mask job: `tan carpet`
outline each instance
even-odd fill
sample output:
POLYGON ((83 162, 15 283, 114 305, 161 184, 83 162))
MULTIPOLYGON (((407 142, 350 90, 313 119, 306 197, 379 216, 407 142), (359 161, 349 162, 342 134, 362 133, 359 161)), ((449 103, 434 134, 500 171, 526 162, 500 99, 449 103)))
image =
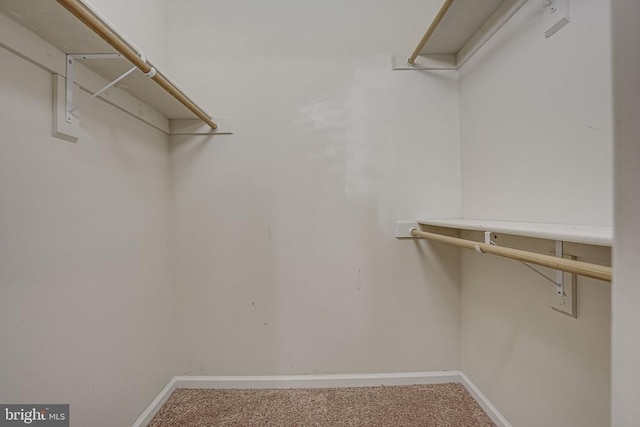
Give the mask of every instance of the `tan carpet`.
POLYGON ((149 425, 153 427, 184 426, 305 426, 393 427, 397 426, 454 427, 484 427, 495 426, 461 384, 447 384, 380 387, 306 389, 285 389, 221 390, 179 389, 174 392, 149 425))

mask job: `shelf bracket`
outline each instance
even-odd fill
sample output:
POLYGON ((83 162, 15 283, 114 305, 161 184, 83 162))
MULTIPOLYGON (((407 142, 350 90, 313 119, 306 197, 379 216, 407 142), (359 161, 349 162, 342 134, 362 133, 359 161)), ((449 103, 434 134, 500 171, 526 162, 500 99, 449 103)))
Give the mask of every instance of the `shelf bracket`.
MULTIPOLYGON (((569 316, 573 318, 577 318, 577 275, 575 274, 556 270, 556 291, 552 301, 551 308, 555 311, 569 316)), ((556 256, 569 259, 576 260, 577 256, 565 254, 562 241, 556 241, 556 256)))
MULTIPOLYGON (((522 262, 525 266, 552 283, 554 286, 554 296, 551 307, 555 311, 577 319, 577 278, 576 274, 564 272, 560 270, 555 270, 555 278, 550 277, 530 263, 522 262)), ((564 254, 564 241, 555 241, 555 253, 556 257, 572 259, 575 260, 575 256, 564 254)), ((492 232, 486 231, 484 235, 485 244, 497 245, 491 239, 492 232)), ((482 252, 478 247, 476 250, 482 252)))
MULTIPOLYGON (((560 296, 564 295, 564 288, 563 284, 564 280, 563 272, 559 270, 556 271, 556 278, 554 279, 548 276, 533 265, 527 262, 521 261, 521 263, 533 271, 547 280, 554 284, 556 294, 560 296)), ((497 246, 495 242, 491 240, 491 235, 494 232, 488 231, 484 231, 484 243, 497 246)), ((562 250, 562 241, 556 241, 556 256, 563 257, 562 250)), ((483 253, 479 248, 475 248, 478 252, 483 253)))
POLYGON ((65 99, 65 121, 70 124, 73 123, 73 113, 86 104, 110 88, 114 86, 137 69, 134 67, 98 91, 93 94, 83 102, 76 106, 73 106, 74 65, 77 59, 91 60, 92 59, 106 60, 115 59, 123 59, 123 55, 115 53, 117 54, 70 54, 66 55, 66 76, 65 99))
MULTIPOLYGON (((522 264, 550 282, 554 284, 554 297, 551 306, 553 310, 577 319, 577 276, 572 273, 567 273, 560 270, 555 270, 555 278, 550 277, 530 263, 522 262, 522 264)), ((564 241, 555 241, 555 253, 556 257, 573 259, 576 260, 575 256, 568 255, 564 254, 564 241)), ((497 245, 491 239, 492 232, 486 231, 484 234, 484 244, 497 245)), ((476 251, 483 253, 477 246, 476 251)))
MULTIPOLYGON (((564 295, 564 275, 562 271, 556 269, 556 278, 555 283, 556 293, 559 297, 564 295)), ((561 241, 555 241, 555 247, 556 257, 564 258, 563 242, 561 241)))
MULTIPOLYGON (((74 84, 75 64, 76 60, 121 60, 126 58, 118 53, 95 53, 93 54, 70 54, 66 55, 66 75, 64 78, 54 73, 53 136, 71 142, 77 142, 78 138, 78 124, 77 111, 84 106, 114 86, 138 69, 136 65, 118 77, 77 105, 73 106, 74 98, 74 84)), ((143 74, 152 79, 157 72, 154 67, 150 67, 149 72, 143 74)), ((146 62, 146 59, 141 54, 140 59, 146 62)))

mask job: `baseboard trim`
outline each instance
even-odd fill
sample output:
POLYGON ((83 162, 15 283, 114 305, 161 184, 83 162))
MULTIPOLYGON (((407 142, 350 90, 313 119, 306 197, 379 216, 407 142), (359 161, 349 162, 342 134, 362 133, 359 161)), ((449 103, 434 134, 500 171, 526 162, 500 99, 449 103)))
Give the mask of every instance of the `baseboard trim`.
POLYGON ((168 399, 173 391, 180 388, 221 389, 271 388, 309 388, 386 386, 399 385, 459 383, 463 385, 498 427, 512 427, 506 419, 462 371, 436 371, 430 372, 368 374, 340 374, 304 375, 248 376, 179 376, 173 377, 161 392, 146 409, 132 427, 143 427, 147 425, 168 399))
POLYGON ((461 372, 453 371, 442 371, 438 372, 402 373, 378 374, 338 374, 304 375, 251 376, 181 376, 175 377, 177 388, 259 388, 317 388, 340 387, 361 387, 387 385, 432 384, 459 382, 461 372))
POLYGON ((506 419, 490 401, 468 377, 462 372, 460 372, 461 383, 463 384, 469 393, 477 402, 487 414, 492 421, 499 427, 512 427, 508 420, 506 419))
POLYGON ((173 377, 157 396, 149 405, 140 416, 134 423, 131 427, 143 427, 148 425, 156 414, 164 404, 169 398, 173 392, 177 389, 176 384, 175 377, 173 377))

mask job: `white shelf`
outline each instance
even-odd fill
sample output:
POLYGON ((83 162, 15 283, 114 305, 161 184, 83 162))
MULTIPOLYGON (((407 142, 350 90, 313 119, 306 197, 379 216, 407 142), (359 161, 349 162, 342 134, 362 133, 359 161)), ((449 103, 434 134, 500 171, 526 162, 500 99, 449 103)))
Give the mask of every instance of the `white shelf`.
POLYGON ((479 30, 482 25, 496 10, 504 0, 455 0, 447 13, 438 27, 422 50, 420 54, 456 54, 473 35, 479 30))
POLYGON ((603 246, 612 246, 613 240, 613 228, 604 226, 594 226, 559 224, 498 221, 470 219, 421 219, 416 222, 422 225, 442 227, 464 230, 487 231, 510 234, 520 236, 562 241, 603 246))
MULTIPOLYGON (((63 7, 54 0, 0 0, 0 12, 37 35, 44 40, 66 54, 97 53, 116 53, 116 51, 63 7)), ((140 72, 136 71, 116 86, 147 104, 168 119, 196 119, 195 115, 153 81, 140 72)), ((133 66, 125 59, 120 60, 102 60, 78 61, 88 68, 109 81, 114 80, 133 66)), ((151 57, 146 60, 155 66, 151 57)), ((134 47, 125 37, 119 34, 125 40, 134 47)))
POLYGON ((459 68, 509 19, 522 7, 527 0, 454 0, 450 7, 440 22, 434 21, 437 26, 418 54, 424 57, 437 58, 449 58, 459 68))

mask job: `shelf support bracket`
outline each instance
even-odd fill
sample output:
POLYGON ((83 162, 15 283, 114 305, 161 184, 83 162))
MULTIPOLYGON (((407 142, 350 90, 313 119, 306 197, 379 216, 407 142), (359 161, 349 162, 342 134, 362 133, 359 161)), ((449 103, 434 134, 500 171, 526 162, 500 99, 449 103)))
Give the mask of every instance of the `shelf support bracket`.
MULTIPOLYGON (((561 297, 565 295, 564 288, 564 273, 560 270, 556 270, 556 275, 555 279, 548 276, 538 269, 529 263, 521 261, 524 265, 554 284, 556 294, 561 297)), ((556 257, 564 258, 563 245, 563 241, 555 241, 555 253, 556 257)), ((495 245, 497 244, 491 240, 492 231, 484 231, 484 244, 495 245)), ((477 245, 476 250, 477 252, 484 253, 477 245)))
MULTIPOLYGON (((577 276, 576 274, 564 272, 560 270, 556 270, 556 290, 551 307, 554 311, 567 315, 573 318, 577 318, 577 276)), ((575 260, 578 258, 573 255, 568 255, 564 253, 563 241, 556 241, 555 246, 556 256, 559 257, 575 260)))
MULTIPOLYGON (((577 276, 572 273, 566 273, 560 270, 555 270, 555 279, 548 276, 533 265, 529 263, 521 261, 524 265, 553 284, 555 288, 553 302, 551 307, 555 311, 577 319, 577 276)), ((575 259, 577 257, 564 254, 564 241, 555 241, 555 257, 575 259)), ((492 232, 486 231, 484 234, 484 244, 497 245, 491 239, 492 232)), ((476 251, 483 253, 477 246, 476 251)))
MULTIPOLYGON (((76 60, 120 60, 125 59, 124 56, 118 53, 95 53, 93 54, 70 54, 66 55, 66 76, 64 77, 54 74, 54 80, 53 93, 54 97, 53 110, 53 136, 71 142, 77 142, 78 138, 79 121, 76 112, 81 108, 117 84, 139 68, 135 66, 118 77, 77 105, 73 106, 74 98, 74 84, 75 64, 76 60)), ((150 67, 149 71, 143 74, 152 79, 158 73, 154 67, 150 67)), ((146 62, 146 59, 141 54, 140 59, 146 62)))
POLYGON ((72 121, 72 113, 84 106, 107 90, 114 86, 133 72, 137 70, 137 67, 134 67, 129 70, 116 79, 105 86, 93 94, 88 98, 84 101, 77 105, 72 107, 72 101, 73 95, 68 94, 73 91, 68 91, 67 106, 67 118, 72 121))
MULTIPOLYGON (((556 288, 556 293, 559 297, 564 295, 564 273, 560 270, 556 270, 556 278, 555 282, 556 288)), ((555 241, 555 247, 556 257, 562 258, 564 257, 563 242, 561 241, 555 241)))
POLYGON ((134 67, 98 91, 93 94, 83 102, 76 106, 73 105, 74 64, 77 59, 91 60, 92 59, 106 60, 115 59, 122 59, 123 55, 115 53, 117 54, 70 54, 66 55, 66 76, 65 99, 65 121, 70 124, 73 123, 73 113, 86 104, 110 88, 114 86, 137 69, 134 67))
MULTIPOLYGON (((577 319, 577 276, 572 273, 567 273, 560 270, 555 270, 555 279, 548 276, 533 265, 526 262, 521 263, 553 284, 555 288, 553 301, 551 307, 555 311, 577 319)), ((564 241, 555 241, 555 253, 556 257, 567 258, 575 260, 576 256, 564 255, 564 241)), ((484 234, 484 240, 485 244, 496 245, 491 239, 492 232, 486 231, 484 234)), ((476 251, 483 253, 477 246, 476 251)))

